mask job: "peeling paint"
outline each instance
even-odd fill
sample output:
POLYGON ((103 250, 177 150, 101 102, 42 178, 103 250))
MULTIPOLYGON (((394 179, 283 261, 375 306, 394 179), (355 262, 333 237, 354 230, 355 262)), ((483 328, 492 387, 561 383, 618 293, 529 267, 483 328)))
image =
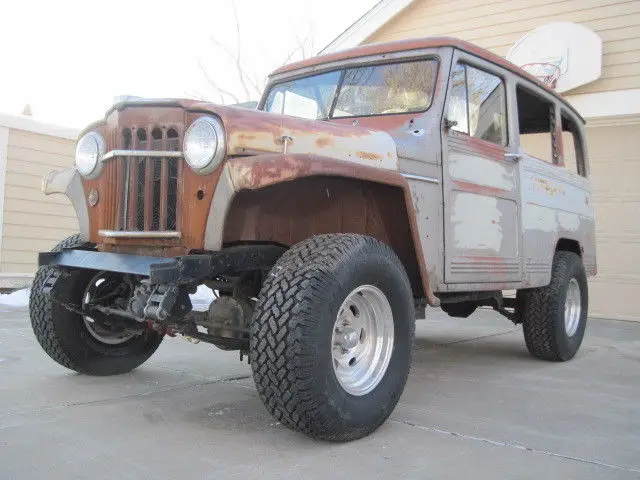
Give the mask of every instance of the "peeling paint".
POLYGON ((556 211, 550 208, 529 203, 524 209, 523 214, 523 225, 525 230, 536 230, 544 232, 555 232, 557 229, 556 211))
POLYGON ((496 161, 488 159, 475 155, 469 155, 458 152, 451 152, 448 159, 449 165, 449 175, 454 179, 460 180, 471 183, 499 189, 506 191, 512 191, 515 187, 515 176, 512 168, 507 168, 496 161))
POLYGON ((489 250, 496 253, 501 251, 503 236, 501 221, 504 215, 498 207, 499 199, 470 193, 456 192, 454 196, 454 202, 451 220, 453 227, 453 241, 456 249, 463 250, 489 250), (483 211, 483 215, 478 215, 479 211, 483 211))
POLYGON ((358 151, 357 153, 356 151, 356 156, 362 159, 367 160, 377 161, 382 160, 382 155, 375 153, 362 151, 358 151))
POLYGON ((282 137, 287 137, 291 139, 287 145, 287 154, 315 154, 334 159, 369 165, 373 163, 380 168, 398 170, 398 161, 395 143, 391 136, 385 132, 364 129, 359 127, 339 126, 334 125, 330 128, 318 122, 304 130, 287 125, 288 118, 284 117, 281 124, 274 129, 272 124, 265 126, 260 125, 260 117, 257 125, 251 128, 258 129, 250 133, 242 129, 232 121, 224 126, 227 130, 227 153, 232 156, 239 155, 252 155, 268 153, 281 153, 283 149, 282 137), (356 129, 356 135, 350 136, 344 134, 344 130, 356 129))
POLYGON ((532 179, 533 181, 532 185, 534 189, 537 189, 551 196, 556 195, 565 195, 565 191, 562 187, 551 181, 547 179, 537 177, 532 179))
POLYGON ((321 137, 317 139, 316 140, 316 146, 319 148, 324 148, 332 146, 334 143, 334 139, 331 137, 321 137))
POLYGON ((590 187, 585 179, 577 181, 571 173, 555 165, 548 164, 526 155, 521 162, 522 210, 524 241, 524 255, 527 260, 525 266, 527 274, 532 285, 546 285, 550 279, 553 257, 557 243, 561 239, 575 240, 583 250, 584 265, 595 264, 594 215, 592 206, 588 200, 590 195, 590 187))
POLYGON ((578 230, 580 226, 580 220, 579 216, 573 213, 566 212, 562 211, 557 211, 557 217, 559 228, 565 231, 574 232, 578 230))

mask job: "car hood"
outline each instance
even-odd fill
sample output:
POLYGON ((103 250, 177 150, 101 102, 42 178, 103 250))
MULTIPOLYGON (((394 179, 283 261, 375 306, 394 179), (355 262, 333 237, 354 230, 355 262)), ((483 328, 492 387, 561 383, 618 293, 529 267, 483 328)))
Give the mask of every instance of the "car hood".
POLYGON ((310 154, 382 168, 398 170, 398 162, 396 145, 393 139, 387 132, 356 126, 333 123, 327 121, 311 120, 230 106, 224 106, 191 100, 170 100, 138 100, 125 102, 114 105, 107 114, 113 111, 131 107, 161 107, 178 106, 183 108, 190 114, 197 113, 218 115, 225 126, 227 152, 227 156, 244 156, 271 153, 310 154))

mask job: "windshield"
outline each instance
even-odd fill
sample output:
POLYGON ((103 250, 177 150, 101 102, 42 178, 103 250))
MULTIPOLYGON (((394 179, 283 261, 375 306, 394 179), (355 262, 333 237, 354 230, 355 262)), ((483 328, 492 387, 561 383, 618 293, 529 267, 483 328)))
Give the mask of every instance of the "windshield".
POLYGON ((433 59, 344 69, 306 77, 274 85, 270 91, 263 107, 265 111, 311 119, 323 119, 419 112, 428 109, 431 103, 437 72, 438 61, 433 59))

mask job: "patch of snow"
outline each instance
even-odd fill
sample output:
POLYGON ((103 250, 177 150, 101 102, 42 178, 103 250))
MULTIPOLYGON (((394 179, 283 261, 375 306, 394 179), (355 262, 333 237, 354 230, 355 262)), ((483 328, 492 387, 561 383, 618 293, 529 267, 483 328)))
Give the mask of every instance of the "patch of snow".
POLYGON ((29 302, 29 297, 30 289, 23 289, 21 290, 17 290, 11 293, 7 294, 0 294, 0 305, 18 308, 23 307, 27 307, 29 302))
POLYGON ((213 291, 209 288, 203 285, 199 285, 195 294, 190 295, 190 297, 194 310, 199 311, 207 311, 211 303, 216 297, 213 291))

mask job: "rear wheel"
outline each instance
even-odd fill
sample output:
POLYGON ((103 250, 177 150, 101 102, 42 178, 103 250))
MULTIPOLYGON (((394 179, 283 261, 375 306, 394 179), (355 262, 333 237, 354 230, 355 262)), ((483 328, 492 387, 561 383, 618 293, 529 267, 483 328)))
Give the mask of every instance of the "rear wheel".
MULTIPOLYGON (((128 372, 145 362, 155 351, 162 340, 162 335, 152 329, 128 330, 118 323, 112 323, 108 317, 97 314, 90 316, 77 313, 82 307, 99 298, 118 298, 118 289, 127 288, 122 283, 122 276, 118 274, 88 270, 65 271, 52 290, 49 284, 57 269, 50 267, 41 267, 36 274, 30 294, 30 314, 32 327, 37 340, 48 355, 61 365, 81 373, 96 375, 112 375, 128 372), (62 305, 73 305, 73 311, 62 305)), ((72 236, 56 246, 53 251, 79 246, 83 243, 78 236, 72 236)))
POLYGON ((531 355, 544 360, 557 361, 567 361, 574 357, 582 342, 586 326, 588 311, 588 288, 586 276, 581 259, 576 253, 565 251, 557 251, 554 257, 551 282, 548 286, 534 289, 518 291, 517 298, 518 310, 522 319, 525 342, 531 355))
POLYGON ((349 234, 333 234, 313 237, 295 246, 284 254, 272 269, 259 295, 253 319, 250 343, 251 364, 258 392, 266 407, 274 417, 290 428, 317 438, 339 441, 353 440, 369 434, 384 422, 393 410, 403 390, 409 370, 414 333, 413 299, 409 281, 402 265, 392 249, 372 238, 349 234))

